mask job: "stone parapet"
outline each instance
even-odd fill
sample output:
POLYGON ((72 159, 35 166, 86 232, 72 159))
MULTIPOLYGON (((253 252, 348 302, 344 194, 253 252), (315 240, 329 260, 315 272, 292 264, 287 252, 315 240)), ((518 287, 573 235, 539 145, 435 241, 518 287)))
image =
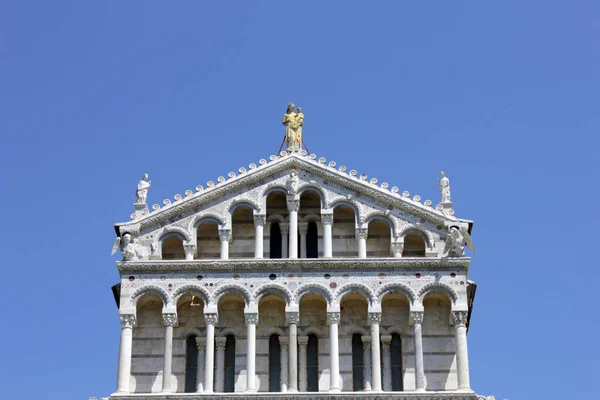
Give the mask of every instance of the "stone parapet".
POLYGON ((313 393, 261 393, 249 395, 246 393, 227 393, 209 394, 193 393, 171 394, 141 394, 119 395, 114 394, 109 397, 110 400, 129 400, 133 399, 148 400, 194 400, 198 399, 209 400, 236 400, 244 398, 246 399, 261 400, 286 399, 293 400, 301 399, 320 400, 329 400, 333 399, 338 400, 478 400, 483 397, 474 393, 454 392, 430 392, 426 393, 418 392, 398 392, 382 394, 383 393, 371 394, 362 392, 360 393, 342 393, 332 394, 315 392, 313 393))

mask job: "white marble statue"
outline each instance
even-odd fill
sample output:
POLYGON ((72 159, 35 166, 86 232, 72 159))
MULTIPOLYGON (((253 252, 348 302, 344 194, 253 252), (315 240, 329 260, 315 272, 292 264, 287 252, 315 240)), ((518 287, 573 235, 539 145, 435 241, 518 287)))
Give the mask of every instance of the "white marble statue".
POLYGON ((466 228, 459 228, 455 226, 452 226, 446 238, 443 254, 446 254, 451 257, 462 257, 464 254, 464 249, 465 245, 473 252, 477 251, 476 250, 471 237, 466 228))
POLYGON ((441 203, 451 203, 450 184, 449 180, 444 171, 440 171, 441 178, 438 178, 438 185, 440 190, 441 198, 441 203))
POLYGON ((286 182, 286 187, 289 195, 296 195, 299 182, 298 174, 296 170, 291 170, 287 181, 286 182))
POLYGON ((124 261, 128 261, 132 260, 136 258, 137 254, 135 247, 135 243, 132 239, 130 234, 126 233, 123 238, 117 237, 113 246, 112 250, 111 255, 114 255, 119 248, 124 261))
POLYGON ((142 178, 139 182, 137 186, 136 195, 136 203, 140 204, 144 204, 146 203, 147 195, 149 189, 151 185, 151 183, 148 179, 148 174, 144 174, 142 178))

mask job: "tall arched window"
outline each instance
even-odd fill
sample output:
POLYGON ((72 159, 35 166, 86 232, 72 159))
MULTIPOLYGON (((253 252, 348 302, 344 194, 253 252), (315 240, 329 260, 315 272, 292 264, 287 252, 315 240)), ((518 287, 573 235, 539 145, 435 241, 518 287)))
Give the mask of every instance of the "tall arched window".
POLYGON ((225 351, 225 358, 224 373, 225 377, 224 382, 224 392, 234 392, 235 380, 235 337, 232 335, 228 335, 226 338, 225 351))
POLYGON ((280 357, 281 353, 279 339, 279 335, 274 334, 269 337, 269 392, 280 392, 281 384, 281 362, 280 357))
POLYGON ((270 229, 270 258, 282 258, 282 237, 280 228, 279 223, 273 222, 270 229))
POLYGON ((197 388, 197 383, 198 353, 195 336, 188 336, 186 343, 186 357, 185 380, 185 387, 184 389, 186 393, 196 392, 197 388))
POLYGON ((318 337, 314 334, 308 335, 307 354, 307 392, 319 392, 319 376, 318 343, 318 337))
POLYGON ((392 334, 391 349, 391 369, 392 387, 392 391, 403 391, 402 361, 402 347, 401 338, 399 334, 396 333, 392 334))
POLYGON ((356 391, 361 391, 364 389, 363 382, 364 378, 363 345, 361 335, 357 333, 352 336, 352 368, 353 390, 356 391))
POLYGON ((318 232, 316 222, 313 221, 308 223, 308 226, 306 238, 306 250, 307 258, 318 258, 318 232))

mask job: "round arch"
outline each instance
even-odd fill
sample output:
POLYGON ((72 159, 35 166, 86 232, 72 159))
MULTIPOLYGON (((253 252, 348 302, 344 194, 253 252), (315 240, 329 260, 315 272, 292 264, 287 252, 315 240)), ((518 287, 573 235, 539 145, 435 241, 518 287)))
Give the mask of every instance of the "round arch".
POLYGON ((355 225, 358 226, 358 224, 361 218, 360 212, 360 208, 353 202, 349 200, 345 199, 339 199, 337 200, 336 200, 331 204, 329 208, 333 211, 335 212, 335 209, 342 206, 345 206, 352 209, 354 213, 355 217, 355 225))
POLYGON ((282 337, 286 337, 286 334, 281 328, 277 327, 271 327, 266 330, 264 335, 265 337, 269 337, 274 334, 282 337))
POLYGON ((418 295, 419 299, 422 305, 426 296, 433 293, 439 293, 443 294, 448 297, 450 304, 454 307, 458 299, 458 295, 455 290, 448 285, 441 282, 432 282, 425 285, 419 290, 418 295))
POLYGON ((297 191, 299 198, 301 197, 304 192, 314 191, 319 197, 320 198, 321 208, 324 208, 326 203, 326 195, 324 191, 322 189, 315 185, 311 183, 306 183, 299 186, 297 191))
POLYGON ((229 285, 224 285, 220 287, 215 291, 213 295, 213 299, 214 303, 218 305, 221 298, 225 295, 230 294, 234 294, 240 296, 244 301, 246 306, 252 303, 252 297, 250 293, 249 293, 247 289, 240 285, 232 284, 227 284, 229 285))
POLYGON ((388 283, 379 288, 376 295, 379 303, 381 303, 384 297, 389 293, 398 292, 404 295, 407 299, 411 305, 414 304, 418 296, 414 292, 411 288, 404 284, 400 283, 388 283))
POLYGON ((427 231, 418 226, 412 224, 405 227, 398 233, 398 237, 402 239, 407 235, 411 233, 415 233, 421 236, 425 241, 426 246, 429 250, 433 250, 434 241, 433 237, 430 232, 427 231))
POLYGON ((394 239, 397 235, 399 228, 393 219, 387 215, 383 213, 377 212, 373 212, 368 214, 365 218, 365 224, 368 226, 371 222, 376 220, 384 222, 388 224, 390 228, 391 234, 391 238, 394 239))
POLYGON ((148 295, 152 295, 157 297, 161 299, 163 303, 163 308, 166 308, 171 302, 170 296, 168 294, 163 288, 153 285, 148 285, 137 289, 130 297, 131 304, 133 308, 137 308, 137 305, 140 299, 148 295))
POLYGON ((287 196, 288 194, 287 188, 282 184, 279 183, 268 185, 260 192, 259 197, 261 205, 261 209, 266 211, 267 201, 268 196, 272 193, 276 192, 280 192, 287 196))
POLYGON ((176 226, 169 226, 165 227, 160 235, 158 235, 158 242, 162 242, 166 238, 174 236, 181 238, 185 242, 190 242, 191 236, 187 230, 183 228, 176 226))
POLYGON ((228 211, 231 219, 231 217, 235 211, 237 209, 243 207, 247 207, 251 209, 255 212, 259 213, 261 209, 260 205, 255 202, 254 200, 243 198, 239 199, 237 199, 232 202, 229 207, 228 211))
POLYGON ((375 303, 376 298, 370 288, 362 283, 355 282, 353 283, 349 283, 339 288, 336 293, 336 303, 340 304, 344 296, 350 293, 355 292, 362 294, 365 298, 370 307, 375 303))
POLYGON ((210 294, 204 288, 199 285, 192 284, 188 284, 182 286, 178 288, 172 293, 173 303, 176 306, 181 297, 187 294, 194 294, 199 296, 203 301, 205 306, 209 304, 212 300, 210 294))
POLYGON ((313 283, 314 284, 309 284, 301 286, 295 295, 295 303, 299 304, 302 297, 307 294, 317 294, 323 297, 325 301, 328 306, 332 304, 332 296, 327 288, 319 284, 313 283))
POLYGON ((268 283, 261 286, 255 290, 254 301, 257 305, 263 296, 272 294, 281 297, 285 302, 288 307, 292 302, 293 296, 290 291, 286 288, 284 286, 272 283, 268 283))

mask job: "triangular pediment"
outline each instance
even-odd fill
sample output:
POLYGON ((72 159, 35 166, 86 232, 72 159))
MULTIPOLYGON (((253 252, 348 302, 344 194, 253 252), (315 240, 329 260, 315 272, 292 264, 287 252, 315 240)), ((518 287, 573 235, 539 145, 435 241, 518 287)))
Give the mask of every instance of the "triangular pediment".
POLYGON ((425 233, 432 244, 441 238, 449 224, 466 224, 470 221, 460 221, 439 205, 435 209, 431 201, 420 202, 420 196, 409 197, 408 192, 399 193, 399 189, 360 174, 355 171, 303 152, 283 152, 278 156, 272 156, 270 161, 260 160, 258 165, 250 164, 249 168, 240 168, 238 174, 230 172, 227 177, 219 177, 216 182, 209 181, 205 187, 198 186, 195 193, 188 189, 183 196, 177 194, 174 201, 165 200, 162 207, 156 204, 133 214, 131 222, 116 224, 118 234, 129 232, 140 238, 156 241, 156 237, 167 231, 180 233, 184 240, 192 240, 194 223, 202 218, 211 218, 225 229, 230 223, 231 212, 238 204, 245 204, 251 207, 256 215, 266 214, 266 197, 272 190, 284 191, 288 198, 299 197, 304 190, 312 190, 320 194, 322 214, 330 212, 342 203, 355 209, 357 227, 367 223, 374 218, 386 218, 393 228, 393 235, 399 235, 406 229, 417 228, 425 233))

